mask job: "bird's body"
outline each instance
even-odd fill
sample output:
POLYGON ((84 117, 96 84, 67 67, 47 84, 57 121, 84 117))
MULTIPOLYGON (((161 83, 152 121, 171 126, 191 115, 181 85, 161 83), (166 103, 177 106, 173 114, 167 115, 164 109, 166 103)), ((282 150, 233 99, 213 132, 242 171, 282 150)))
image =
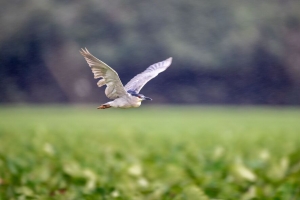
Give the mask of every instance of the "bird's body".
POLYGON ((116 71, 115 71, 110 67, 106 64, 95 57, 86 49, 82 49, 81 53, 84 57, 92 70, 95 79, 102 78, 97 82, 98 87, 105 85, 107 86, 105 93, 107 97, 114 100, 101 105, 97 109, 104 109, 112 107, 115 108, 131 108, 140 107, 142 100, 152 100, 152 99, 141 94, 138 93, 146 83, 168 68, 171 64, 173 58, 169 58, 161 62, 156 63, 147 68, 145 71, 137 75, 133 78, 124 86, 123 85, 116 71))
POLYGON ((141 104, 142 99, 138 98, 139 97, 132 96, 128 93, 120 98, 118 98, 112 101, 106 103, 100 106, 99 108, 103 108, 108 106, 116 108, 132 108, 139 107, 141 104))

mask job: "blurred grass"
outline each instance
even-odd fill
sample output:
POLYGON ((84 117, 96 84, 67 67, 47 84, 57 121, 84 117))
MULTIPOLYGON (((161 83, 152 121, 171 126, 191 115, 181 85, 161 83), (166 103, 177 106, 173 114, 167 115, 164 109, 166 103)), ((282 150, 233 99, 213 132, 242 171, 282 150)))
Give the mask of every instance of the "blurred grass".
POLYGON ((300 108, 232 107, 147 107, 125 110, 110 109, 106 110, 97 110, 93 107, 52 106, 48 107, 0 107, 0 199, 152 199, 245 199, 300 199, 300 108))

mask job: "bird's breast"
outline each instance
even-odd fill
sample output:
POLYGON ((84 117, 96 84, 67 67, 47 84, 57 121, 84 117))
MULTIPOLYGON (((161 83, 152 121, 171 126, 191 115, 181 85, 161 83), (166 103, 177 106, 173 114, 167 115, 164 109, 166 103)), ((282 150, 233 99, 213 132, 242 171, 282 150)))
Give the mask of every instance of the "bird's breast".
POLYGON ((131 104, 132 107, 139 107, 141 105, 141 101, 143 101, 139 98, 134 96, 130 96, 132 97, 128 98, 128 103, 131 104))
POLYGON ((139 107, 141 105, 141 101, 139 102, 134 103, 136 104, 132 104, 132 107, 139 107))

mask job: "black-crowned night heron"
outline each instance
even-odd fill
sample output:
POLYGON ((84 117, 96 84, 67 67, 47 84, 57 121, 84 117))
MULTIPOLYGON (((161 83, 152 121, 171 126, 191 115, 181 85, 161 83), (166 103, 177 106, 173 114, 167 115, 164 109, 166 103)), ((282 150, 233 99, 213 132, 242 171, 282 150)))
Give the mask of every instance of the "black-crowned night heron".
POLYGON ((80 52, 84 57, 89 65, 94 75, 94 79, 102 78, 97 82, 98 87, 106 85, 105 93, 107 97, 114 100, 101 105, 97 109, 104 109, 112 107, 117 108, 129 108, 138 107, 141 105, 141 101, 146 100, 153 100, 139 93, 143 86, 149 81, 155 77, 160 73, 164 71, 171 65, 172 59, 171 57, 161 62, 156 63, 150 66, 143 72, 137 75, 128 82, 124 87, 116 71, 114 70, 106 64, 95 57, 85 48, 80 51, 80 52))

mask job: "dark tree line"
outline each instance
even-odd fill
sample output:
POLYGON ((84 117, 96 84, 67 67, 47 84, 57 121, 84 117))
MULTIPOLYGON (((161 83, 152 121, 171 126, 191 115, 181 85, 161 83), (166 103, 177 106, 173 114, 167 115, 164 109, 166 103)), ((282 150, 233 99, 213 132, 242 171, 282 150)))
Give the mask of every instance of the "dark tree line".
POLYGON ((0 0, 0 23, 1 27, 0 44, 0 103, 58 103, 62 102, 81 103, 90 103, 105 100, 103 89, 98 89, 87 65, 79 53, 80 47, 87 47, 96 56, 117 70, 124 84, 137 73, 141 72, 149 65, 172 56, 175 60, 170 68, 151 82, 142 92, 152 97, 159 103, 186 103, 251 104, 294 105, 300 104, 300 38, 300 4, 297 0, 264 2, 258 1, 243 2, 234 0, 213 1, 159 1, 143 2, 135 0, 111 2, 107 0, 93 1, 52 1, 42 0, 20 1, 8 1, 0 0))

